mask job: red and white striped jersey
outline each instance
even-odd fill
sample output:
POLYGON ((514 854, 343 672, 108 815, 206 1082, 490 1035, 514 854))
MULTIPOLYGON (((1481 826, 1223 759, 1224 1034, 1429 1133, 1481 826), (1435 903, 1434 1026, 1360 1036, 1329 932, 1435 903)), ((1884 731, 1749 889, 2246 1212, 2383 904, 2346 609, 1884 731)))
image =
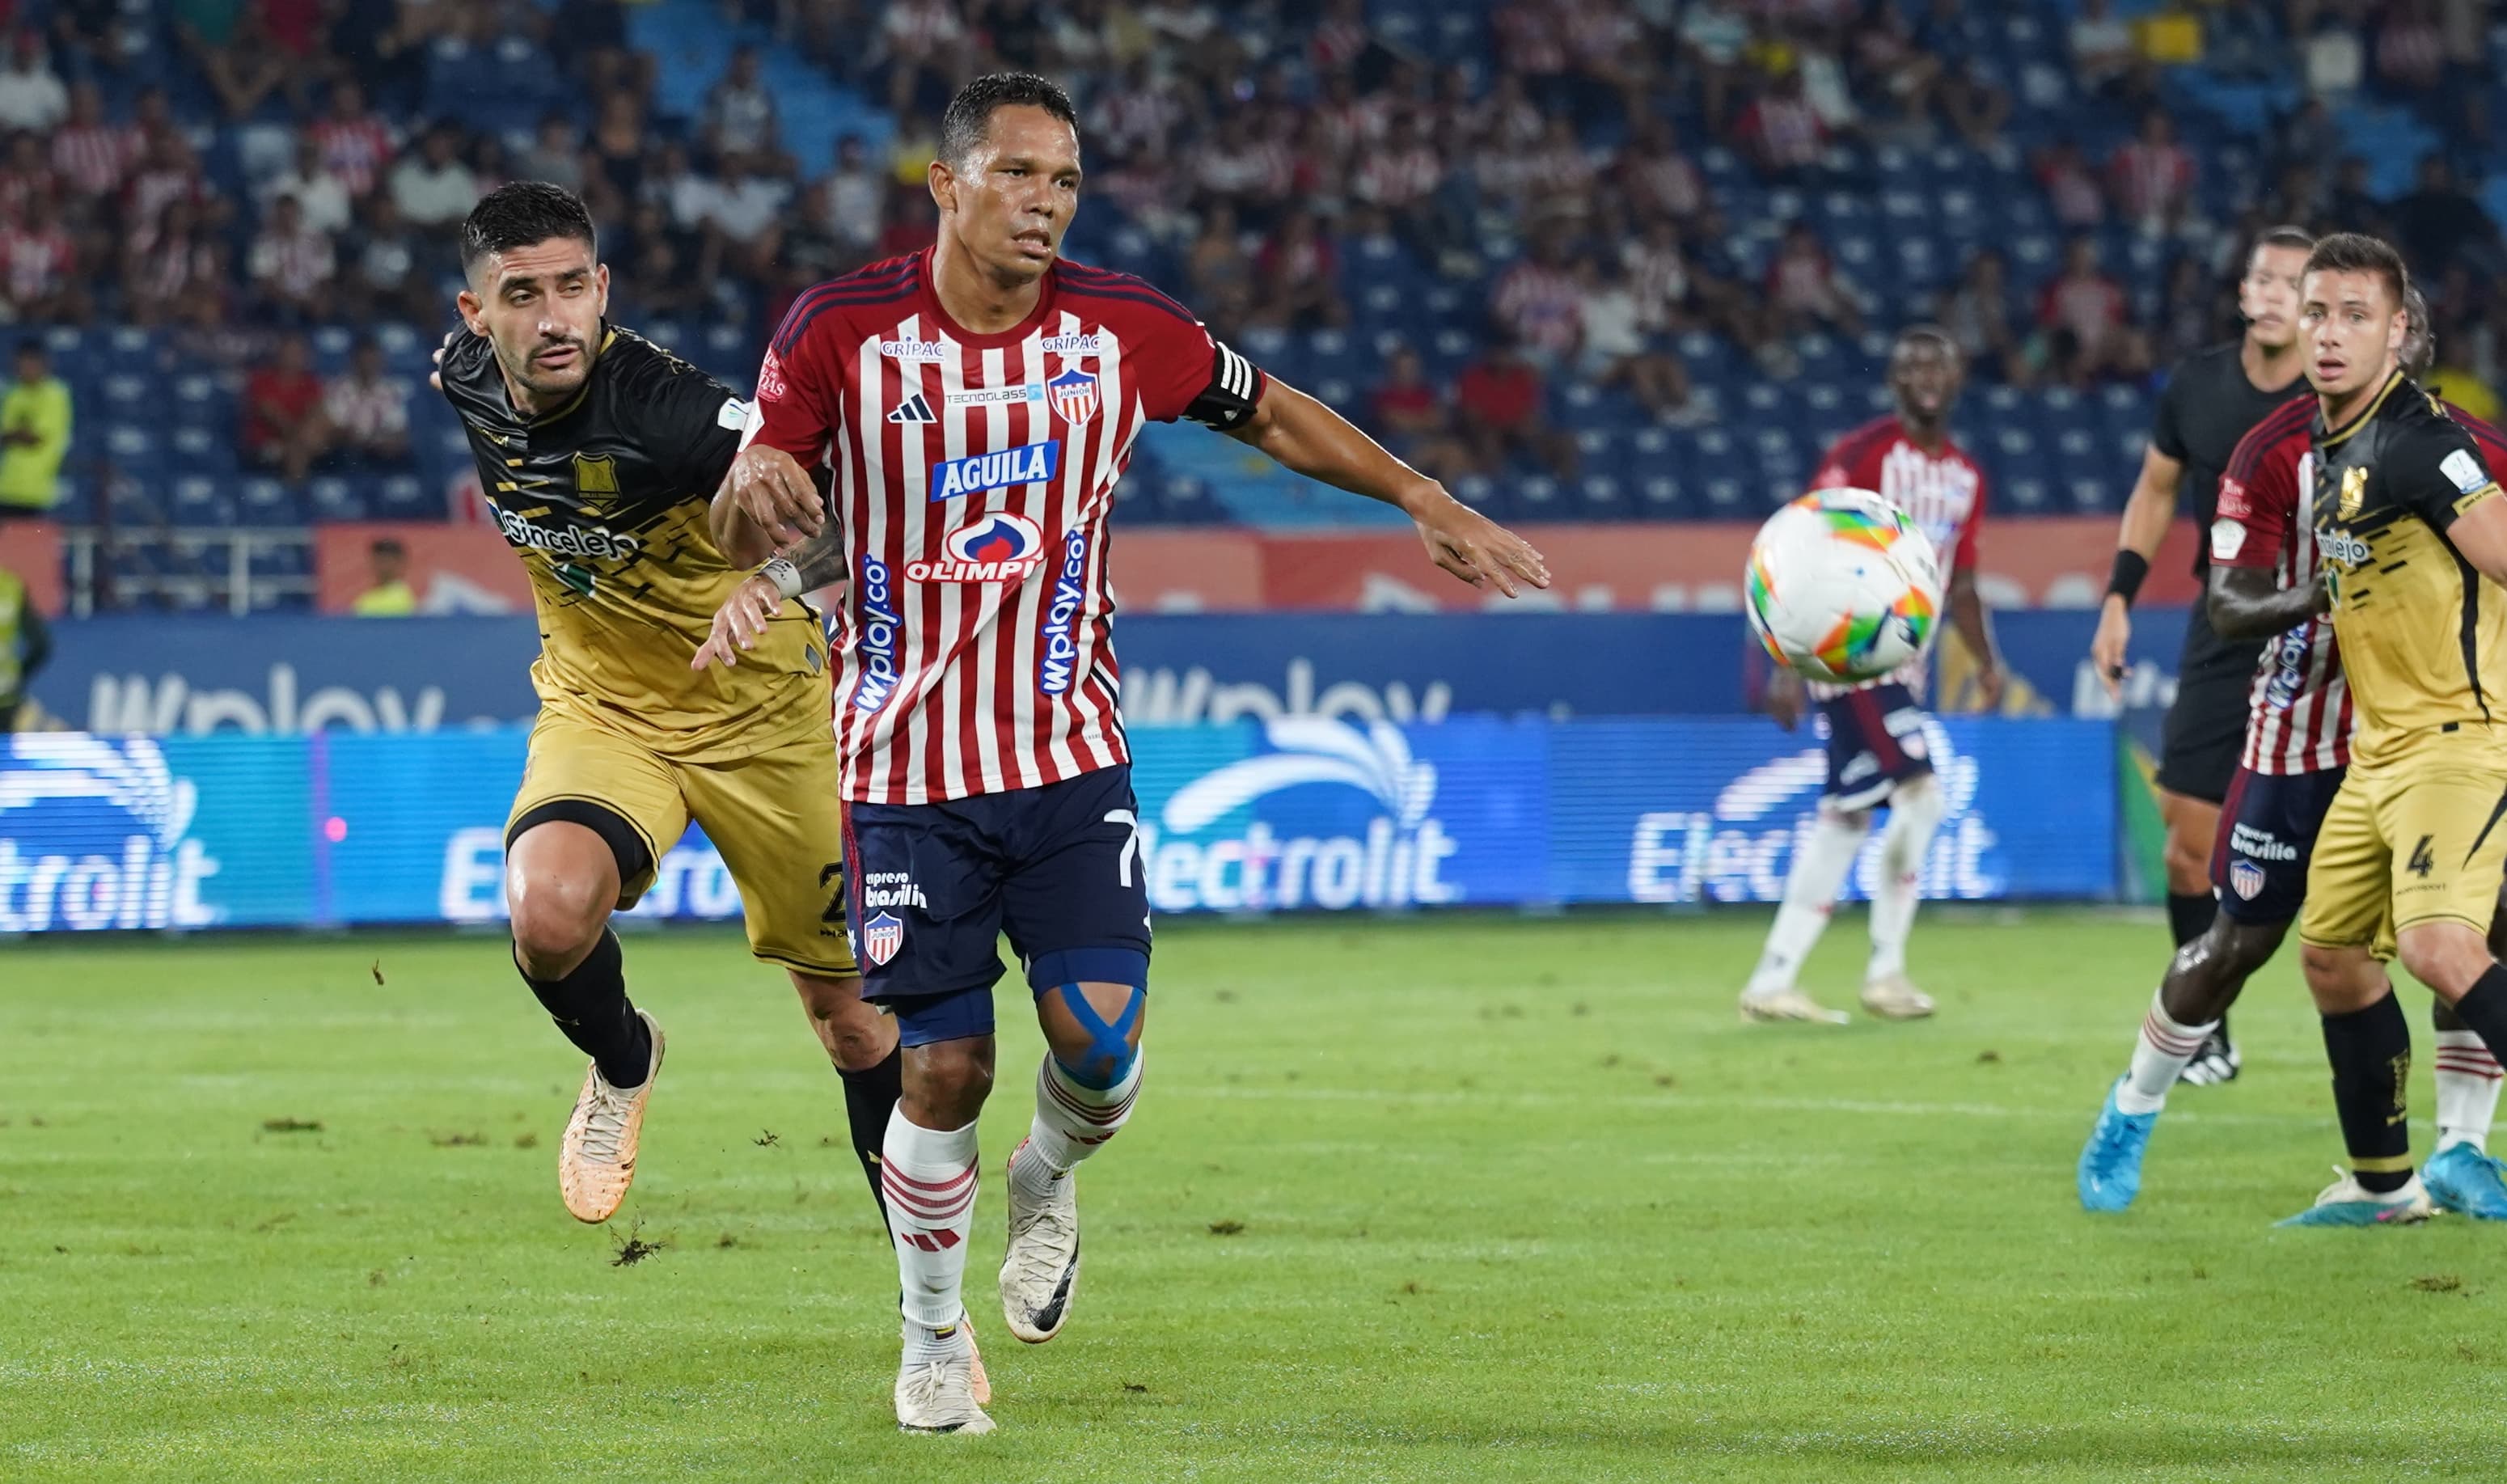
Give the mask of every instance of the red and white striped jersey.
MULTIPOLYGON (((2270 569, 2282 590, 2314 580, 2320 566, 2311 519, 2313 469, 2309 432, 2318 408, 2313 393, 2301 393, 2267 416, 2242 437, 2223 473, 2209 543, 2212 565, 2270 569)), ((2241 766, 2258 774, 2281 777, 2347 766, 2355 715, 2342 669, 2334 626, 2324 615, 2285 631, 2264 648, 2250 691, 2250 715, 2241 766)), ((2474 436, 2490 470, 2507 469, 2507 434, 2450 403, 2445 412, 2474 436)))
MULTIPOLYGON (((1980 529, 1987 498, 1982 468, 1945 435, 1937 451, 1928 451, 1908 436, 1899 416, 1890 414, 1843 435, 1828 452, 1806 489, 1851 488, 1875 491, 1908 515, 1929 540, 1940 561, 1944 591, 1952 572, 1976 566, 1980 529)), ((1906 684, 1920 697, 1925 689, 1926 662, 1919 659, 1879 682, 1906 684)), ((1815 699, 1832 699, 1863 687, 1835 686, 1812 682, 1808 688, 1815 699)))
POLYGON ((1190 313, 1136 276, 1058 261, 1047 271, 1036 310, 1010 331, 981 336, 953 323, 932 289, 928 249, 820 283, 794 301, 761 367, 749 435, 830 471, 832 512, 845 540, 852 574, 837 620, 834 722, 849 801, 913 805, 1038 786, 1128 761, 1110 631, 1108 526, 1115 487, 1144 422, 1187 416, 1223 429, 1250 419, 1267 384, 1260 371, 1214 339, 1190 313))

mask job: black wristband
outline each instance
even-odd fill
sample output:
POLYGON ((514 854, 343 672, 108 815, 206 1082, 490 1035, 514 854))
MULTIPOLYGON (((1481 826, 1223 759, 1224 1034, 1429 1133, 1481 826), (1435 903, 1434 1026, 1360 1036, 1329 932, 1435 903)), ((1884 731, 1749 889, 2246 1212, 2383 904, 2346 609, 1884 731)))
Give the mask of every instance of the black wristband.
POLYGON ((2131 604, 2150 570, 2150 561, 2139 554, 2128 549, 2120 549, 2115 558, 2107 593, 2122 597, 2128 608, 2131 604))

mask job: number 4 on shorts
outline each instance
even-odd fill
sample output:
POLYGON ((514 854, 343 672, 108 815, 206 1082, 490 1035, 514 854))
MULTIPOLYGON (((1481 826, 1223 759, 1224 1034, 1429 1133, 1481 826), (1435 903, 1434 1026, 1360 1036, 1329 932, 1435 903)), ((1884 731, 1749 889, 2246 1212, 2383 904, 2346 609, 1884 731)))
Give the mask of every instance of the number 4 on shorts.
POLYGON ((2426 879, 2434 868, 2434 861, 2431 850, 2433 836, 2422 834, 2414 848, 2407 861, 2407 869, 2419 878, 2426 879))

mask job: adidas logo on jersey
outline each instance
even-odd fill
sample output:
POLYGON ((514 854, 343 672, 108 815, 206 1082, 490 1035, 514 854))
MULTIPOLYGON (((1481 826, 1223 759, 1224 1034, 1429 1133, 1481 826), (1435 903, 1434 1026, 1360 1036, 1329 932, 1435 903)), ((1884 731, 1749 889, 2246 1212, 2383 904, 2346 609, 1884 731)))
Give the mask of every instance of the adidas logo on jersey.
POLYGON ((923 393, 916 392, 911 394, 888 415, 887 421, 893 423, 931 423, 937 420, 923 393))

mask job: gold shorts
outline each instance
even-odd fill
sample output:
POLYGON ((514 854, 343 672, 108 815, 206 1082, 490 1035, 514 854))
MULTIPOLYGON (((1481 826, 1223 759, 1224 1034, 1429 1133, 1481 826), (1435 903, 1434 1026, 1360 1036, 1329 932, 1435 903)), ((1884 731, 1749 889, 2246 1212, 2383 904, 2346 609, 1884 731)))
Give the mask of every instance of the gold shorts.
POLYGON ((625 911, 642 897, 692 817, 703 827, 736 885, 753 956, 793 970, 828 978, 857 975, 846 929, 838 761, 831 737, 818 734, 744 758, 720 763, 685 763, 667 758, 597 722, 544 706, 530 737, 527 768, 506 827, 508 844, 526 815, 567 804, 590 805, 624 821, 643 848, 644 861, 632 880, 623 880, 617 908, 625 911))
POLYGON ((2395 933, 2418 923, 2441 920, 2461 922, 2486 935, 2498 905, 2503 870, 2507 870, 2507 770, 2488 748, 2440 746, 2368 775, 2354 765, 2327 813, 2313 848, 2300 923, 2301 942, 2321 947, 2370 947, 2380 959, 2392 957, 2395 933))

